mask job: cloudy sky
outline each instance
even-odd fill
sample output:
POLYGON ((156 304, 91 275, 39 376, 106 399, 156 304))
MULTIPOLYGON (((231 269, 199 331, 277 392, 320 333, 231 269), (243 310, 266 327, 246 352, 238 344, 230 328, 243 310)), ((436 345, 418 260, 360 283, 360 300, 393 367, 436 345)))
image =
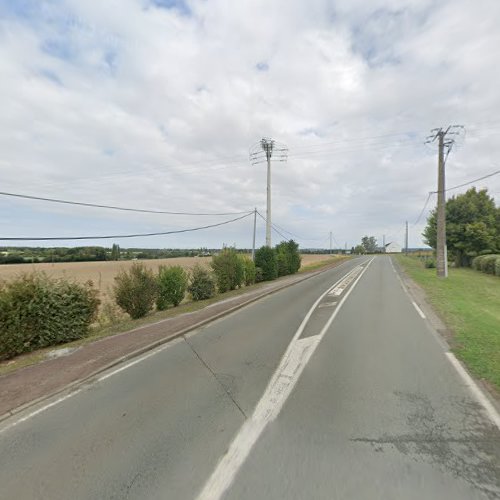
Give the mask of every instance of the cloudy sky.
MULTIPOLYGON (((262 137, 270 137, 288 146, 288 161, 272 163, 273 223, 296 236, 302 247, 327 247, 331 230, 338 246, 353 246, 366 234, 403 244, 405 220, 410 222, 410 246, 423 246, 421 235, 426 214, 415 224, 429 192, 436 189, 437 154, 435 145, 423 144, 431 129, 460 123, 466 126, 447 162, 447 186, 454 186, 500 169, 500 2, 494 0, 63 0, 0 0, 0 191, 135 208, 200 213, 231 213, 266 209, 266 164, 250 165, 248 149, 262 137)), ((0 196, 0 246, 8 244, 1 237, 87 236, 158 232, 215 224, 237 217, 145 214, 60 205, 0 196)), ((156 237, 85 242, 140 247, 220 247, 223 243, 250 247, 253 219, 249 217, 227 225, 198 232, 156 237)), ((500 204, 500 175, 479 182, 477 187, 487 187, 500 204)), ((259 218, 257 244, 264 243, 264 223, 259 218)), ((58 245, 82 245, 78 242, 61 241, 58 245)), ((425 213, 435 205, 432 197, 425 213)))

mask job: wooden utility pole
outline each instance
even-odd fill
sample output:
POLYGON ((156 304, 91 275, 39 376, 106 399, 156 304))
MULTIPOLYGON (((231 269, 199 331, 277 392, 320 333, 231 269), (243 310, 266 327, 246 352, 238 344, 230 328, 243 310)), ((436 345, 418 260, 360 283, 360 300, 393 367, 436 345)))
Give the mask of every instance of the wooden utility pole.
POLYGON ((331 230, 329 234, 330 240, 330 254, 332 254, 332 232, 331 230))

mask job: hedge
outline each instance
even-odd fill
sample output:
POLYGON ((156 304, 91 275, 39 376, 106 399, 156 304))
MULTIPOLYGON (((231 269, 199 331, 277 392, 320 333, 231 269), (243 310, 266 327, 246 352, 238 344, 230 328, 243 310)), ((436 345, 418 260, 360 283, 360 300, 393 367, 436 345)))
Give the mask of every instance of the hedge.
POLYGON ((488 254, 479 256, 473 259, 472 264, 473 269, 484 272, 490 274, 500 276, 500 255, 496 254, 488 254))
POLYGON ((64 279, 51 279, 44 272, 24 274, 9 282, 0 284, 0 359, 6 359, 22 353, 83 338, 88 335, 90 326, 96 318, 99 302, 96 291, 90 282, 84 285, 64 279))

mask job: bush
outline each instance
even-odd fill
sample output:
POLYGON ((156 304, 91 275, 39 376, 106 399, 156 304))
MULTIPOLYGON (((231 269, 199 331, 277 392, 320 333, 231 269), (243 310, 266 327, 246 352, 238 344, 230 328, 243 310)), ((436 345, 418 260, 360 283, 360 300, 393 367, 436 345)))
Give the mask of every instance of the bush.
POLYGON ((178 266, 174 266, 170 267, 160 266, 157 279, 158 293, 156 302, 158 310, 165 310, 170 303, 175 307, 179 305, 184 298, 186 292, 188 281, 188 276, 182 267, 178 266))
POLYGON ((256 251, 255 256, 255 266, 261 268, 262 272, 262 281, 274 280, 278 275, 278 267, 276 250, 266 246, 264 246, 256 251))
POLYGON ((298 244, 291 240, 286 242, 282 242, 276 246, 278 269, 278 275, 281 276, 295 273, 299 270, 301 263, 301 258, 298 249, 298 244))
POLYGON ((500 277, 500 257, 498 257, 495 263, 495 275, 500 277))
POLYGON ((481 271, 482 271, 489 274, 495 274, 495 263, 498 257, 500 257, 500 256, 492 254, 491 255, 487 255, 483 256, 483 258, 480 262, 480 267, 481 271))
POLYGON ((472 268, 478 271, 481 271, 481 262, 485 256, 486 255, 482 255, 475 257, 472 261, 472 268))
POLYGON ((137 319, 143 317, 153 308, 157 295, 157 282, 153 272, 141 263, 134 263, 129 271, 121 270, 115 278, 114 292, 115 300, 118 306, 130 315, 131 319, 137 319))
POLYGON ((436 263, 434 258, 425 258, 424 261, 424 267, 427 268, 436 268, 436 263))
POLYGON ((244 281, 244 266, 242 258, 237 254, 235 248, 224 248, 219 254, 213 256, 211 266, 214 271, 217 283, 218 292, 223 293, 229 290, 233 290, 242 285, 244 281))
POLYGON ((255 282, 258 283, 264 281, 262 268, 258 267, 255 267, 255 282))
POLYGON ((88 335, 90 325, 96 318, 99 302, 96 291, 90 282, 84 285, 63 279, 52 279, 43 273, 23 274, 14 280, 0 285, 0 359, 9 358, 21 353, 82 338, 88 335))
POLYGON ((256 269, 255 265, 253 261, 247 257, 245 257, 241 259, 243 264, 244 270, 244 281, 246 286, 253 285, 256 281, 256 269))
POLYGON ((215 282, 209 270, 197 264, 192 268, 190 282, 188 290, 192 297, 195 301, 207 299, 211 297, 215 294, 215 282))

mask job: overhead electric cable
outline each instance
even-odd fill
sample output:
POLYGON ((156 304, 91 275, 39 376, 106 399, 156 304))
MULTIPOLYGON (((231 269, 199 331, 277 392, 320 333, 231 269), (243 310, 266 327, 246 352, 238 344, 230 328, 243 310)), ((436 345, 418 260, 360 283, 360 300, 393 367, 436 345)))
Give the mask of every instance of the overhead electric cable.
MULTIPOLYGON (((278 234, 286 240, 286 241, 290 241, 290 239, 288 238, 277 229, 276 228, 273 223, 272 225, 271 223, 271 228, 278 234)), ((261 214, 257 210, 257 214, 267 223, 267 219, 261 214)))
POLYGON ((126 238, 143 237, 156 236, 191 232, 220 226, 238 221, 251 215, 255 212, 251 211, 237 218, 214 224, 187 229, 137 234, 115 235, 108 235, 68 237, 0 237, 0 241, 52 241, 56 240, 60 241, 65 240, 83 240, 106 239, 113 239, 126 238))
POLYGON ((429 192, 427 198, 423 207, 418 217, 414 223, 412 224, 414 225, 418 224, 421 218, 424 213, 428 203, 432 195, 436 193, 434 192, 429 192))
MULTIPOLYGON (((460 188, 474 183, 487 178, 500 174, 500 169, 496 171, 481 177, 465 183, 458 185, 445 189, 445 191, 448 191, 460 188)), ((437 193, 437 191, 432 191, 433 194, 437 193)))
POLYGON ((40 201, 63 204, 82 206, 88 207, 109 209, 123 211, 145 213, 179 215, 202 216, 216 216, 235 215, 246 214, 248 211, 232 212, 210 213, 177 212, 173 211, 152 210, 122 207, 82 202, 78 202, 66 200, 49 198, 27 195, 5 192, 0 192, 0 196, 5 196, 40 201))

